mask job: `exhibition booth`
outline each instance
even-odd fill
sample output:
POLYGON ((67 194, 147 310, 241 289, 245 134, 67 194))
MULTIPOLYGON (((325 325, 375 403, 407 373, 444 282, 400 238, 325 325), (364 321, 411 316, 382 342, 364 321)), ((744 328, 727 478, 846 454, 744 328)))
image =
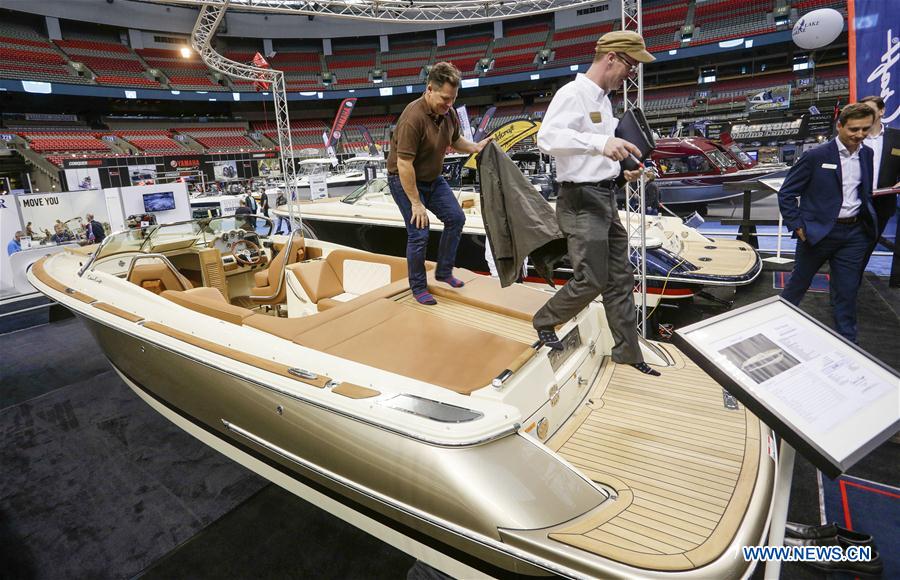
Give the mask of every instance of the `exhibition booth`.
POLYGON ((90 214, 103 228, 104 236, 126 229, 126 223, 141 224, 141 216, 152 215, 159 224, 181 221, 191 218, 190 202, 185 182, 159 185, 145 185, 62 192, 0 196, 0 232, 5 250, 0 257, 0 299, 7 299, 35 292, 24 276, 28 267, 43 256, 57 252, 65 248, 89 245, 98 241, 90 230, 86 216, 90 214), (18 240, 18 250, 13 242, 18 231, 22 233, 18 240))

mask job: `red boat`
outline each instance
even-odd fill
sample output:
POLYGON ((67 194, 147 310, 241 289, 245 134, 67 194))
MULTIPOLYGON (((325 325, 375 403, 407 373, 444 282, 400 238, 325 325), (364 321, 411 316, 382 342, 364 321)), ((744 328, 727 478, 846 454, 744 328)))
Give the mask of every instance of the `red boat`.
MULTIPOLYGON (((776 177, 786 173, 787 166, 759 166, 733 143, 720 145, 701 137, 665 138, 656 140, 656 147, 651 155, 660 172, 660 177, 657 181, 660 191, 660 202, 667 206, 683 206, 677 209, 701 207, 713 202, 738 201, 744 196, 742 192, 726 191, 723 184, 767 177, 776 177)), ((761 198, 773 193, 769 191, 756 194, 761 198)))

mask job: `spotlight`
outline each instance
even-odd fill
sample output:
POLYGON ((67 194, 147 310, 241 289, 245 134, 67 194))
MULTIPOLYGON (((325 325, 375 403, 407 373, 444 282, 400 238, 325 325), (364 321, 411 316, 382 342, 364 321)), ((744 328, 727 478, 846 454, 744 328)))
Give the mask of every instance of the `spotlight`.
POLYGON ((187 47, 183 47, 180 49, 180 53, 183 58, 190 58, 192 53, 191 49, 187 47))

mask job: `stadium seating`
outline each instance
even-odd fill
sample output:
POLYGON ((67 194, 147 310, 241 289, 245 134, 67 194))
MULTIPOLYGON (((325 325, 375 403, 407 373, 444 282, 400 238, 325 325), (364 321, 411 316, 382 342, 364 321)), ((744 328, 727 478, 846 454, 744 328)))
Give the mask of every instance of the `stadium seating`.
POLYGON ((535 60, 538 52, 546 46, 550 32, 550 22, 514 26, 513 23, 505 27, 503 37, 494 41, 492 49, 493 67, 487 74, 491 75, 506 74, 536 69, 535 60))
POLYGON ((412 40, 406 41, 399 39, 390 43, 390 51, 381 55, 381 68, 386 72, 385 84, 391 85, 406 84, 413 84, 422 82, 421 75, 424 68, 430 62, 435 47, 433 41, 412 40))
POLYGON ((18 135, 27 140, 29 147, 34 151, 39 153, 56 152, 76 152, 99 151, 109 151, 109 146, 103 141, 89 134, 74 132, 23 132, 18 135))
POLYGON ((122 130, 114 132, 116 136, 126 141, 139 151, 152 152, 166 152, 183 150, 184 148, 177 142, 172 139, 169 132, 164 130, 122 130))
POLYGON ((481 71, 476 70, 476 66, 480 60, 485 57, 492 38, 490 34, 477 34, 475 35, 463 35, 453 38, 448 38, 445 45, 436 49, 433 62, 448 61, 458 68, 463 78, 478 77, 481 71))
POLYGON ((677 0, 679 1, 646 6, 642 15, 643 36, 650 51, 659 51, 670 50, 678 47, 680 43, 677 37, 677 33, 686 21, 690 2, 686 0, 677 0))
POLYGON ((90 82, 90 78, 79 76, 67 66, 67 58, 48 38, 29 26, 10 21, 0 21, 0 78, 85 84, 90 82))
POLYGON ((774 0, 707 0, 696 5, 694 17, 695 30, 691 41, 692 45, 716 42, 756 34, 771 32, 775 32, 775 26, 770 14, 774 7, 774 0))
POLYGON ((166 76, 170 88, 178 90, 220 91, 230 90, 228 88, 212 81, 208 75, 209 71, 203 62, 195 55, 186 59, 178 51, 161 49, 140 49, 136 51, 150 67, 160 70, 166 76))
POLYGON ((554 31, 551 47, 553 58, 550 64, 555 67, 564 65, 588 63, 592 60, 595 50, 596 41, 599 36, 614 29, 613 22, 591 24, 554 31))

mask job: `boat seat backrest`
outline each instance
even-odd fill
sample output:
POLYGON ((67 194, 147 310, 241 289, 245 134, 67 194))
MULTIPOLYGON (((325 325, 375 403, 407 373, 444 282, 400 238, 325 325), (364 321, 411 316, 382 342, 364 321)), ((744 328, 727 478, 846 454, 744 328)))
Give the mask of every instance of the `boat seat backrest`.
POLYGON ((320 300, 341 294, 343 290, 340 280, 334 271, 330 263, 325 260, 313 260, 294 264, 288 267, 300 283, 312 303, 316 303, 320 300))
POLYGON ((353 250, 334 250, 328 254, 324 260, 315 260, 294 264, 288 267, 295 275, 312 302, 318 304, 320 300, 332 298, 341 295, 360 296, 407 277, 407 267, 405 258, 388 256, 353 250))
POLYGON ((179 305, 200 313, 234 324, 241 325, 245 319, 254 314, 252 310, 232 305, 224 297, 217 288, 199 287, 183 291, 176 291, 168 290, 161 293, 163 297, 179 305))
POLYGON ((292 236, 288 247, 283 248, 273 259, 267 270, 268 287, 277 287, 285 266, 295 263, 303 258, 305 246, 304 238, 297 236, 292 236))
POLYGON ((327 255, 326 259, 337 276, 345 292, 356 294, 363 294, 376 288, 408 276, 408 271, 406 259, 402 257, 389 256, 354 250, 334 250, 327 255), (361 291, 353 290, 357 285, 361 291), (375 278, 370 281, 366 278, 375 278), (381 282, 373 286, 377 282, 381 282))
POLYGON ((180 291, 192 289, 192 285, 187 280, 183 280, 176 276, 168 265, 161 263, 146 263, 134 265, 129 275, 128 281, 153 292, 159 294, 165 291, 180 291))

